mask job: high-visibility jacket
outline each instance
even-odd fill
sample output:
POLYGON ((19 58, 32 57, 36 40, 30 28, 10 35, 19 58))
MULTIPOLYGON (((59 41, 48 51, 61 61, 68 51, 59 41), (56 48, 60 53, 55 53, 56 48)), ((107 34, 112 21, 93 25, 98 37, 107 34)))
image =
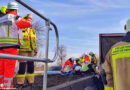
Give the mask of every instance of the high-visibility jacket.
POLYGON ((79 61, 78 62, 81 66, 84 61, 84 59, 80 57, 78 59, 79 61))
POLYGON ((36 34, 34 29, 32 28, 24 28, 26 29, 22 29, 23 39, 23 44, 20 48, 19 51, 29 51, 36 50, 37 46, 36 42, 37 44, 37 41, 36 34))
MULTIPOLYGON (((113 46, 112 47, 107 54, 106 57, 104 65, 104 69, 106 73, 107 85, 107 87, 112 87, 110 88, 114 87, 114 90, 128 90, 130 87, 130 42, 126 42, 122 41, 118 43, 113 46)), ((111 90, 107 88, 106 88, 105 90, 111 90)))
POLYGON ((2 17, 0 17, 0 49, 3 48, 18 47, 21 42, 22 45, 23 41, 22 36, 22 31, 21 29, 23 28, 30 27, 32 22, 30 18, 25 20, 25 19, 20 18, 15 12, 8 12, 10 13, 6 13, 8 14, 2 17))
POLYGON ((90 63, 91 62, 85 61, 84 62, 82 65, 82 67, 81 71, 85 72, 86 71, 89 69, 88 66, 90 63))
POLYGON ((67 66, 67 70, 70 69, 74 70, 73 69, 73 62, 70 62, 69 58, 65 63, 63 67, 62 68, 63 71, 67 66))
POLYGON ((91 63, 96 65, 97 67, 97 57, 95 55, 91 57, 91 63))

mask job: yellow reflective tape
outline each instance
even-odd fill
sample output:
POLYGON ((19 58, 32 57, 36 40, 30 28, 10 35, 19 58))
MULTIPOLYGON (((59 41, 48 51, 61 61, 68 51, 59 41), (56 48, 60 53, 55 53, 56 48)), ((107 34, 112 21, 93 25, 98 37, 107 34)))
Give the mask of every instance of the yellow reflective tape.
POLYGON ((10 25, 8 25, 7 28, 7 37, 10 37, 10 25))
POLYGON ((113 87, 104 87, 104 90, 113 90, 113 87))
POLYGON ((18 77, 27 77, 25 76, 30 77, 35 76, 35 74, 25 74, 23 75, 19 74, 15 76, 18 77))
POLYGON ((8 38, 13 39, 18 39, 18 37, 0 37, 2 39, 8 38))
POLYGON ((116 70, 117 72, 116 67, 116 60, 119 58, 125 58, 123 57, 128 58, 130 57, 130 45, 123 45, 125 46, 120 46, 113 48, 112 49, 112 57, 113 67, 114 73, 114 77, 115 81, 114 79, 115 85, 115 89, 118 90, 118 84, 117 79, 117 75, 116 70))
POLYGON ((7 36, 8 38, 9 30, 8 25, 7 27, 7 36))
MULTIPOLYGON (((7 43, 18 43, 18 38, 14 37, 0 37, 0 42, 7 43)), ((20 42, 23 43, 22 39, 20 39, 20 42)))
POLYGON ((26 74, 27 77, 31 77, 35 76, 35 74, 26 74))
POLYGON ((10 37, 10 25, 8 25, 8 37, 10 37))
POLYGON ((23 74, 25 75, 18 75, 20 74, 16 75, 16 77, 25 77, 27 75, 23 74))
POLYGON ((19 51, 32 51, 32 49, 24 48, 20 48, 19 51))

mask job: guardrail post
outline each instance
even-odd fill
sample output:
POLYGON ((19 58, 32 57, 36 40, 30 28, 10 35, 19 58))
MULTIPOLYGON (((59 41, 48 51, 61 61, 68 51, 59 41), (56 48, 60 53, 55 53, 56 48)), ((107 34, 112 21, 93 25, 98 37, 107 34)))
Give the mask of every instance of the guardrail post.
MULTIPOLYGON (((46 21, 46 33, 45 46, 45 58, 48 58, 48 54, 49 40, 49 35, 50 25, 50 21, 48 21, 50 20, 46 21)), ((48 63, 47 61, 44 65, 44 71, 43 84, 43 90, 47 90, 47 73, 48 67, 48 63)))

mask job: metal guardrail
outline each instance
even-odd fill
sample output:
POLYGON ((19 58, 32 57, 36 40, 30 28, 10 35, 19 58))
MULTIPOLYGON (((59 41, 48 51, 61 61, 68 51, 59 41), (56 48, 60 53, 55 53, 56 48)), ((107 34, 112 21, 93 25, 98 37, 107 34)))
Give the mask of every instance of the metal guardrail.
POLYGON ((14 55, 4 54, 0 54, 0 58, 9 59, 26 60, 27 61, 35 61, 44 62, 45 63, 44 68, 44 76, 43 81, 44 79, 43 84, 43 90, 47 90, 47 71, 48 63, 50 62, 54 62, 56 59, 58 55, 59 40, 59 37, 58 30, 55 24, 47 18, 39 13, 35 10, 20 0, 14 0, 16 1, 22 5, 26 8, 28 9, 37 15, 41 18, 46 22, 46 28, 47 26, 46 32, 45 47, 45 58, 40 59, 42 58, 36 58, 24 56, 22 56, 16 55, 18 56, 14 55), (54 56, 52 60, 50 59, 48 59, 48 54, 49 40, 49 36, 50 26, 51 24, 54 28, 56 36, 56 42, 55 49, 56 47, 55 51, 56 49, 54 56))
POLYGON ((20 60, 33 61, 44 62, 48 62, 46 63, 51 62, 53 62, 49 59, 45 58, 39 59, 41 58, 37 58, 33 57, 35 58, 31 57, 24 56, 16 55, 18 56, 14 55, 4 54, 0 53, 0 58, 7 59, 13 59, 18 60, 16 59, 20 60))
POLYGON ((58 30, 56 25, 51 21, 47 18, 39 13, 35 10, 23 2, 24 1, 18 0, 14 0, 16 1, 22 5, 26 8, 34 13, 41 18, 46 21, 46 26, 50 26, 49 27, 51 26, 47 25, 47 23, 53 26, 55 31, 56 37, 56 48, 55 46, 56 49, 55 54, 52 60, 50 61, 54 61, 56 56, 57 56, 58 52, 59 38, 58 30))

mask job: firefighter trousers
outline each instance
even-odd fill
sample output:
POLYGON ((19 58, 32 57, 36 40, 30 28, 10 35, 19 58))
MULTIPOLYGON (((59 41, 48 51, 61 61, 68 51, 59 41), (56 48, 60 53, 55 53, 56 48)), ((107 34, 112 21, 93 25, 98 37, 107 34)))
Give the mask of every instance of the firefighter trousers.
MULTIPOLYGON (((27 79, 28 83, 32 84, 33 82, 34 84, 34 62, 32 61, 20 61, 19 64, 19 70, 16 76, 17 80, 17 84, 24 84, 25 78, 27 79)), ((34 56, 34 52, 32 51, 19 51, 19 55, 23 56, 27 56, 32 57, 34 56)))
MULTIPOLYGON (((12 87, 13 89, 13 80, 15 68, 16 60, 10 59, 0 59, 0 90, 1 88, 5 90, 7 89, 10 90, 12 87)), ((7 48, 9 49, 4 49, 0 50, 0 53, 5 54, 17 55, 17 48, 7 48)))

